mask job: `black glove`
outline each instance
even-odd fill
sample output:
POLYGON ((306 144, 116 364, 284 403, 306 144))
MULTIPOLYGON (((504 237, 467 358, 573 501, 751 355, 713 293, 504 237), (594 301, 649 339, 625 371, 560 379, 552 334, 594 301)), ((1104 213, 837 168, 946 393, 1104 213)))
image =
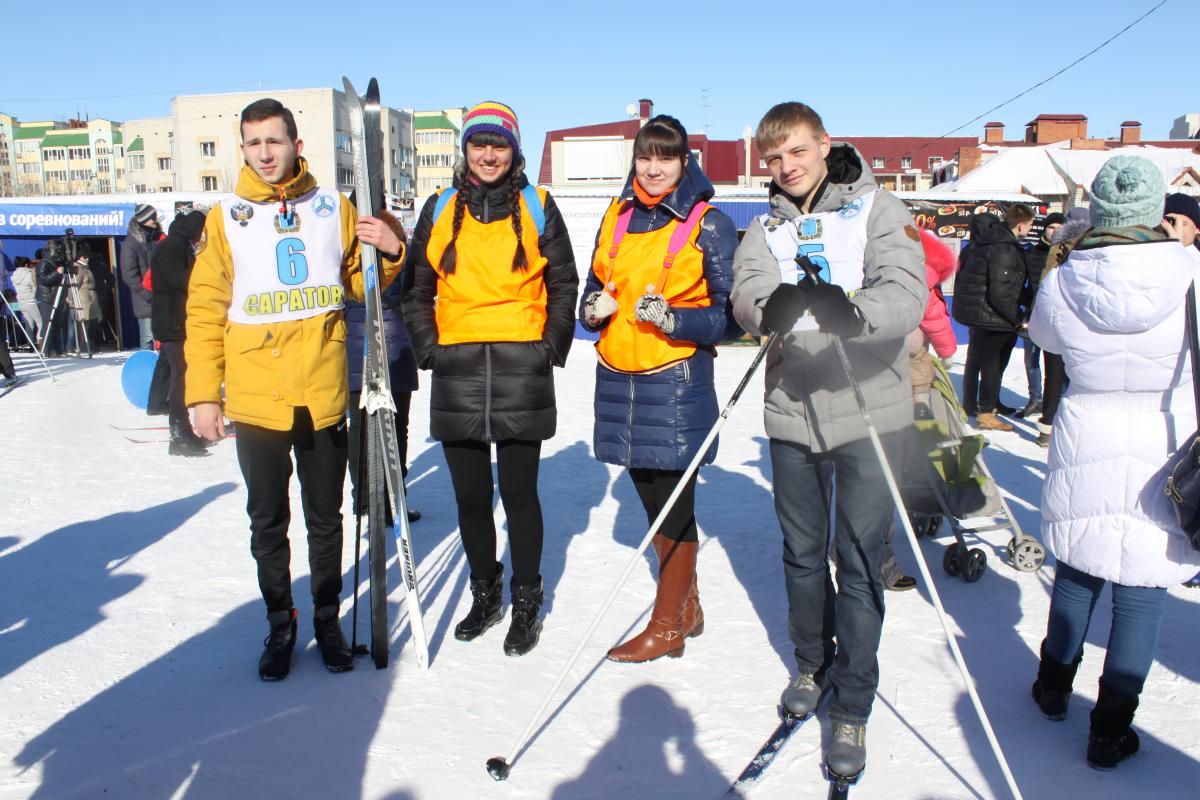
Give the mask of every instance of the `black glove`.
POLYGON ((791 330, 809 306, 810 292, 798 285, 789 283, 781 283, 768 298, 763 307, 760 327, 764 333, 785 333, 791 330))
POLYGON ((833 284, 823 283, 808 289, 809 307, 821 331, 842 338, 849 338, 862 333, 864 322, 857 309, 841 287, 833 284))

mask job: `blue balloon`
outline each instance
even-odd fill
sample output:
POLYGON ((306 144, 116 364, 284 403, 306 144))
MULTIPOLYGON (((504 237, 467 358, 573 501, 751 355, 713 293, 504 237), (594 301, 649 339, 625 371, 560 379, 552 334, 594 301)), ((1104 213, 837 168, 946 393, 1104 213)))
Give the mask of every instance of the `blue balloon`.
POLYGON ((152 379, 158 358, 158 353, 148 350, 139 350, 132 354, 124 363, 121 374, 121 384, 125 395, 132 404, 143 410, 147 408, 152 379))

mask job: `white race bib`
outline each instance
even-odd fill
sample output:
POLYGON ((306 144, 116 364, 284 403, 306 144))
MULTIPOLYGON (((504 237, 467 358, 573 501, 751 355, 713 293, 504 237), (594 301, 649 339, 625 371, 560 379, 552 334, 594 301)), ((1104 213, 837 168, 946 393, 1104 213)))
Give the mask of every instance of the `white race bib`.
MULTIPOLYGON (((799 283, 807 278, 796 262, 797 257, 805 256, 820 269, 821 280, 838 285, 849 292, 861 288, 864 280, 864 261, 867 242, 867 222, 876 194, 874 189, 835 211, 804 215, 788 221, 765 215, 759 217, 769 248, 779 264, 782 283, 799 283)), ((818 331, 817 322, 810 312, 805 312, 791 330, 798 331, 818 331)))
POLYGON ((340 204, 346 201, 339 193, 317 188, 289 203, 290 217, 280 216, 280 202, 254 203, 238 196, 221 202, 210 212, 228 215, 224 226, 232 257, 234 277, 229 320, 244 324, 262 324, 303 319, 343 308, 344 290, 341 281, 343 254, 340 204))

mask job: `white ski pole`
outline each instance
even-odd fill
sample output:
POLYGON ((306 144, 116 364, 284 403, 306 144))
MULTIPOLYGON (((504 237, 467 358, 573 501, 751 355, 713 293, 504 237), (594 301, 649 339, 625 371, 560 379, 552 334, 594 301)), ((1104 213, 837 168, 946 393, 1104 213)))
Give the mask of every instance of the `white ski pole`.
MULTIPOLYGON (((855 378, 841 338, 832 336, 834 346, 865 423, 868 435, 881 466, 886 481, 923 578, 929 590, 932 601, 948 643, 979 719, 1015 800, 1023 799, 1003 752, 978 695, 963 657, 945 614, 938 592, 931 576, 919 545, 880 439, 874 425, 859 384, 855 378)), ((797 258, 797 262, 814 284, 820 283, 819 270, 806 258, 797 258)))
POLYGON ((677 499, 700 464, 756 370, 778 337, 778 333, 772 333, 761 345, 751 364, 700 447, 638 547, 631 557, 572 653, 547 692, 542 702, 506 757, 493 757, 486 762, 487 771, 497 781, 505 780, 532 734, 536 730, 553 699, 620 591, 642 558, 644 552, 662 525, 677 499))

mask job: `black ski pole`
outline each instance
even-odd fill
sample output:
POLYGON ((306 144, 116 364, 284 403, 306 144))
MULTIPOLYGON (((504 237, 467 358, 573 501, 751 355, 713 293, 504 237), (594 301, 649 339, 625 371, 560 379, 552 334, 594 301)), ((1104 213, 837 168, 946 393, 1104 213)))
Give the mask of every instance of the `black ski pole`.
MULTIPOLYGON (((865 401, 860 384, 854 376, 841 337, 835 335, 830 337, 858 406, 896 508, 926 584, 949 646, 994 754, 998 761, 1013 796, 1017 800, 1023 799, 975 687, 964 659, 946 618, 939 594, 930 574, 882 444, 865 401)), ((798 256, 795 261, 815 287, 821 283, 819 269, 806 256, 798 256)))
POLYGON ((761 346, 716 422, 702 443, 637 549, 632 555, 571 655, 546 693, 544 699, 506 757, 493 757, 486 762, 487 771, 497 781, 505 780, 531 735, 537 728, 550 704, 570 671, 591 639, 601 621, 637 565, 642 561, 643 554, 700 464, 756 370, 778 337, 778 333, 771 333, 761 346))
POLYGON ((359 494, 363 489, 366 481, 365 464, 366 437, 365 432, 366 413, 364 408, 357 411, 358 459, 356 467, 357 480, 353 494, 353 510, 356 522, 355 527, 354 590, 352 621, 352 638, 351 649, 353 655, 366 655, 370 652, 366 645, 357 644, 358 606, 359 595, 361 534, 362 518, 359 507, 359 494))

